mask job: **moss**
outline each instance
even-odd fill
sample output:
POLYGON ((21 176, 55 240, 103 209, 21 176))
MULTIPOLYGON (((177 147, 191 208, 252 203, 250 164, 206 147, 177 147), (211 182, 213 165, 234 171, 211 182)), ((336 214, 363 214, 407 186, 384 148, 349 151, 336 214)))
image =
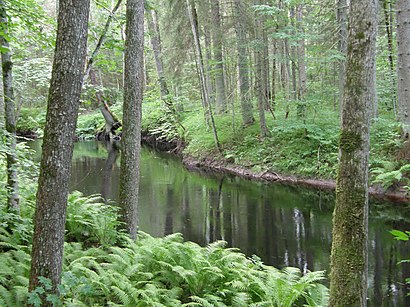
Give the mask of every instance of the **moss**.
POLYGON ((331 287, 331 298, 333 298, 328 306, 362 306, 364 298, 362 294, 365 292, 366 284, 366 280, 365 276, 366 270, 366 258, 364 257, 366 246, 366 232, 365 225, 367 217, 366 200, 366 190, 362 187, 357 187, 351 186, 344 190, 340 188, 339 182, 338 185, 336 199, 336 205, 334 213, 334 221, 332 250, 331 257, 331 273, 330 277, 331 287))
POLYGON ((11 70, 13 65, 12 61, 5 61, 2 66, 3 72, 6 72, 11 70))
POLYGON ((365 38, 365 34, 362 32, 358 32, 356 35, 356 39, 364 39, 365 38))
POLYGON ((340 134, 339 145, 341 149, 347 152, 353 152, 359 148, 361 147, 362 141, 361 135, 355 132, 346 130, 342 130, 340 134))

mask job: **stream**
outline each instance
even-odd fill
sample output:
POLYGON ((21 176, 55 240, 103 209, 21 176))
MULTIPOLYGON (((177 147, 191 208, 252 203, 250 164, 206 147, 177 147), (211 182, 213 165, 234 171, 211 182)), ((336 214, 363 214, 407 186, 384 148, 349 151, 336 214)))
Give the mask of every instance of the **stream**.
MULTIPOLYGON (((311 270, 329 270, 329 261, 331 245, 332 215, 334 200, 333 193, 278 184, 269 184, 251 181, 232 176, 202 172, 191 172, 185 169, 180 160, 169 154, 157 152, 148 148, 143 148, 141 155, 141 171, 139 213, 139 229, 153 236, 163 236, 176 232, 181 232, 186 240, 193 241, 203 246, 216 240, 226 240, 229 246, 238 248, 248 256, 256 254, 267 264, 280 268, 287 266, 299 267, 302 271, 311 270)), ((406 297, 404 279, 410 276, 410 264, 398 264, 400 259, 410 259, 410 242, 396 242, 389 233, 390 229, 410 230, 410 214, 408 205, 399 204, 371 202, 369 226, 369 269, 368 288, 369 306, 410 306, 410 297, 406 297)), ((70 185, 71 190, 78 190, 87 195, 98 193, 115 202, 118 197, 119 169, 120 162, 118 150, 99 142, 89 141, 76 143, 75 147, 70 185)), ((41 146, 39 140, 29 144, 39 154, 41 146)))

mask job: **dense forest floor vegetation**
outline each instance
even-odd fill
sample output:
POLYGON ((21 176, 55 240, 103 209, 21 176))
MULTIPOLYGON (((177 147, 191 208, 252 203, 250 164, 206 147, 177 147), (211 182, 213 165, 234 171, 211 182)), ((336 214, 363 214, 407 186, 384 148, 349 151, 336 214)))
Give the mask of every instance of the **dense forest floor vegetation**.
MULTIPOLYGON (((304 275, 297 268, 287 268, 280 270, 264 265, 258 257, 247 258, 237 250, 225 247, 225 242, 219 241, 203 247, 191 242, 184 242, 181 235, 175 234, 162 238, 155 238, 140 232, 137 243, 129 240, 126 234, 119 230, 117 207, 106 203, 97 195, 85 196, 78 192, 74 192, 69 196, 67 212, 64 265, 59 297, 50 295, 46 298, 56 306, 243 306, 308 306, 326 306, 328 294, 327 288, 320 283, 324 276, 324 272, 310 272, 304 275)), ((29 294, 27 289, 29 280, 31 239, 33 228, 33 217, 35 202, 37 165, 31 162, 30 152, 20 143, 19 169, 21 182, 21 208, 19 213, 6 212, 6 193, 4 189, 0 191, 0 306, 25 306, 27 302, 35 306, 41 306, 40 296, 52 285, 48 279, 41 279, 42 285, 29 294)), ((1 159, 0 181, 5 185, 5 160, 1 159)), ((8 149, 2 145, 2 152, 8 149)))
MULTIPOLYGON (((260 130, 258 121, 246 127, 242 126, 241 114, 230 113, 214 115, 218 136, 222 151, 217 151, 211 128, 207 126, 204 115, 198 104, 186 100, 175 103, 176 112, 171 112, 154 91, 148 91, 144 96, 142 130, 153 137, 156 142, 173 142, 183 150, 183 155, 192 157, 200 161, 208 158, 223 163, 232 163, 249 169, 258 173, 271 171, 283 175, 294 175, 304 178, 327 179, 334 180, 336 176, 338 158, 339 114, 331 105, 324 107, 322 103, 307 105, 306 119, 302 120, 296 117, 296 106, 280 103, 274 112, 275 119, 270 112, 266 113, 269 136, 260 138, 260 130), (288 108, 290 116, 285 120, 286 108, 288 108)), ((401 127, 393 118, 391 112, 380 110, 379 118, 373 120, 371 133, 370 178, 371 183, 391 190, 399 188, 408 191, 410 170, 408 146, 401 136, 401 127)), ((98 110, 90 111, 83 109, 78 121, 77 133, 78 139, 92 139, 104 126, 104 119, 98 110)), ((24 134, 34 133, 41 137, 45 118, 45 109, 26 109, 22 108, 17 129, 24 134)), ((113 104, 112 112, 121 118, 121 104, 113 104)))

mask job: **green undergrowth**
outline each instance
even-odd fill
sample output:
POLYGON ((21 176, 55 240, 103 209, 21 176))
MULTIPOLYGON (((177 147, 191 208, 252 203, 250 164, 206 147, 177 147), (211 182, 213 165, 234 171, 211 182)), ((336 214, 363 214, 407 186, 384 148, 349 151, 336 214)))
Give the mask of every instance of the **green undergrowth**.
MULTIPOLYGON (((250 126, 242 127, 240 118, 232 119, 232 115, 217 115, 215 118, 219 139, 224 152, 219 156, 215 149, 215 145, 211 130, 206 125, 200 112, 193 112, 184 122, 188 132, 187 136, 188 145, 184 153, 200 159, 205 157, 218 156, 229 160, 258 172, 269 170, 285 174, 290 174, 302 177, 330 179, 336 179, 338 159, 339 127, 339 121, 334 111, 324 109, 321 117, 308 117, 304 122, 293 117, 286 119, 278 112, 275 120, 267 113, 267 119, 269 135, 262 140, 258 121, 250 126)), ((400 125, 390 119, 382 117, 372 123, 371 140, 370 165, 372 182, 381 184, 386 188, 405 181, 407 177, 406 168, 402 168, 407 162, 396 158, 397 153, 403 145, 403 141, 400 137, 400 125), (378 175, 394 171, 401 174, 394 173, 386 178, 378 175)))
MULTIPOLYGON (((47 295, 47 299, 55 306, 327 306, 328 290, 321 282, 324 278, 324 271, 303 273, 297 268, 286 268, 282 270, 263 264, 257 256, 249 258, 242 254, 239 250, 226 247, 226 242, 218 241, 204 247, 191 242, 185 242, 180 234, 175 234, 162 238, 156 238, 144 233, 139 233, 137 242, 130 241, 127 236, 119 230, 118 207, 103 200, 99 195, 85 196, 78 192, 74 192, 68 197, 63 273, 59 296, 47 295)), ((21 200, 21 209, 19 214, 6 211, 6 193, 4 189, 0 189, 0 306, 24 306, 28 303, 34 306, 41 306, 40 296, 52 287, 49 279, 40 278, 40 286, 28 294, 29 274, 36 187, 36 164, 31 165, 32 152, 23 145, 19 148, 21 164, 17 168, 24 179, 24 189, 20 190, 21 200), (30 172, 28 166, 34 168, 30 172)), ((7 149, 3 144, 0 148, 0 183, 5 184, 5 153, 7 149)))

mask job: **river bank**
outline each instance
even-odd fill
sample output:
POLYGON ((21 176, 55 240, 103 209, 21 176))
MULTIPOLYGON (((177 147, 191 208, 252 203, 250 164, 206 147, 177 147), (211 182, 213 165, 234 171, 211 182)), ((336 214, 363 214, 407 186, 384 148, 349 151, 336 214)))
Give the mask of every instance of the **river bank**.
MULTIPOLYGON (((296 185, 325 190, 335 190, 336 186, 336 181, 331 179, 311 178, 281 173, 271 169, 266 169, 262 171, 255 171, 250 167, 234 163, 229 159, 223 157, 217 153, 210 155, 209 153, 199 156, 195 156, 185 153, 184 149, 186 145, 182 140, 176 140, 169 142, 162 140, 158 140, 152 135, 145 131, 142 135, 142 143, 159 151, 166 151, 174 154, 180 157, 185 167, 190 170, 202 170, 229 174, 241 177, 246 179, 262 181, 274 183, 280 183, 292 185, 296 185)), ((381 201, 387 201, 399 203, 406 203, 410 202, 410 195, 404 187, 399 185, 393 187, 386 190, 380 185, 373 185, 369 187, 369 195, 374 198, 381 201)))

